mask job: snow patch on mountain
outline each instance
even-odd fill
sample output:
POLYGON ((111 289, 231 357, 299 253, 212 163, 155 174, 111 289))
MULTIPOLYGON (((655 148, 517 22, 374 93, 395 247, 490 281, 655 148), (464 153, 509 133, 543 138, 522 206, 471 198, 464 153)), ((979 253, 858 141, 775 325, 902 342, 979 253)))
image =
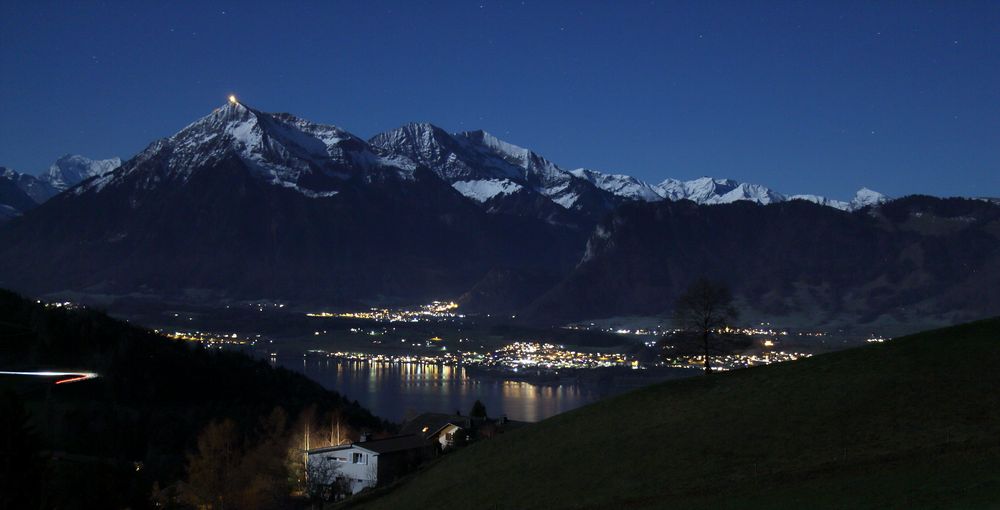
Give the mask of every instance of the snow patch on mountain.
POLYGON ((499 195, 508 195, 523 189, 523 186, 507 179, 485 179, 481 180, 459 181, 452 184, 453 188, 463 195, 480 203, 483 203, 499 195))

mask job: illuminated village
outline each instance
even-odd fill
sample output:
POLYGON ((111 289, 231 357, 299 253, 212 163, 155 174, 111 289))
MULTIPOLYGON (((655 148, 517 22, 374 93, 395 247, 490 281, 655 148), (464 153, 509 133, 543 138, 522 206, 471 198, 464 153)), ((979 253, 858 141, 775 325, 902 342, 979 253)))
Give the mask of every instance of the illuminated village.
POLYGON ((401 309, 375 308, 362 312, 344 312, 340 313, 324 312, 317 312, 307 313, 307 317, 324 318, 345 318, 371 320, 381 322, 418 322, 428 320, 437 320, 459 318, 464 318, 464 314, 459 314, 452 312, 459 307, 455 302, 434 301, 414 309, 401 309))

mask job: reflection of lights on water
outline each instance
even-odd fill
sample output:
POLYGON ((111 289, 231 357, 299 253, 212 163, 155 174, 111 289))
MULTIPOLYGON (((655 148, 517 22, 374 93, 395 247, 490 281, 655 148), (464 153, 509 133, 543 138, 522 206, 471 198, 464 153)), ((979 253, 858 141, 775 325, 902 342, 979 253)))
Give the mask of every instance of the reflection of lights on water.
MULTIPOLYGON (((331 357, 313 358, 306 369, 297 369, 330 388, 334 388, 376 412, 389 417, 406 410, 422 412, 444 412, 467 411, 472 402, 479 398, 485 403, 491 416, 505 415, 516 421, 537 421, 591 402, 602 394, 573 384, 538 385, 530 382, 498 379, 483 379, 466 374, 464 367, 430 363, 421 364, 386 361, 340 359, 331 357)), ((293 362, 289 368, 297 367, 293 362)))

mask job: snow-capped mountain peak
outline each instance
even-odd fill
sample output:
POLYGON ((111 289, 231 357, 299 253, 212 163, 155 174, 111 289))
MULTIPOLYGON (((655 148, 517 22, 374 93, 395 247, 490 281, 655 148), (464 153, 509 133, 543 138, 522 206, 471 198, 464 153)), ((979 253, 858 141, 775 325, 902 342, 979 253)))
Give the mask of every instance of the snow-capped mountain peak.
POLYGON ((104 175, 120 166, 122 162, 120 158, 116 157, 107 159, 95 160, 79 155, 71 155, 67 154, 56 160, 39 178, 47 183, 57 190, 62 191, 74 186, 79 183, 92 177, 104 175))
POLYGON ((622 174, 608 174, 589 169, 579 168, 569 172, 579 178, 590 182, 599 188, 609 192, 616 196, 629 200, 638 200, 650 202, 659 201, 664 198, 650 185, 633 177, 622 174))
POLYGON ((816 195, 804 194, 793 195, 787 198, 790 200, 803 200, 812 202, 821 205, 832 207, 846 211, 853 211, 861 209, 867 206, 880 204, 889 201, 891 198, 877 191, 864 187, 857 191, 853 199, 849 202, 831 199, 816 195))
POLYGON ((484 130, 478 130, 459 133, 462 137, 498 156, 509 163, 524 170, 524 178, 536 180, 542 183, 553 181, 563 181, 569 174, 550 161, 530 150, 502 140, 484 130))
POLYGON ((856 210, 871 205, 875 205, 883 203, 889 200, 889 197, 879 192, 870 189, 866 187, 861 187, 856 193, 850 204, 851 210, 856 210))
POLYGON ((709 177, 703 177, 683 183, 686 191, 686 198, 699 203, 719 203, 719 199, 726 194, 733 190, 738 186, 737 182, 730 179, 717 179, 709 177))
POLYGON ((847 211, 851 210, 851 204, 847 202, 842 201, 811 194, 796 194, 788 197, 788 200, 801 200, 811 202, 820 205, 847 211))
POLYGON ((759 184, 741 183, 735 186, 716 200, 719 203, 730 203, 741 200, 747 200, 762 204, 767 204, 786 201, 785 196, 759 184))
POLYGON ((585 179, 581 179, 531 150, 504 141, 485 131, 478 130, 460 133, 460 135, 478 147, 480 151, 501 159, 521 170, 523 182, 529 187, 540 193, 565 209, 577 208, 582 195, 602 192, 594 185, 585 179))
POLYGON ((293 189, 313 198, 336 195, 337 182, 342 182, 361 172, 367 180, 392 174, 404 178, 412 177, 412 171, 387 163, 376 155, 363 140, 338 127, 314 123, 285 113, 264 113, 241 103, 230 102, 188 125, 170 137, 159 140, 124 165, 122 172, 114 172, 92 182, 84 189, 100 189, 119 178, 125 178, 152 161, 158 162, 152 168, 164 169, 157 174, 145 177, 151 187, 164 180, 188 181, 192 173, 228 158, 238 158, 253 173, 271 184, 293 189))
POLYGON ((427 123, 411 123, 375 136, 368 141, 372 148, 380 157, 395 161, 401 166, 411 167, 422 166, 429 168, 445 181, 470 180, 517 179, 521 177, 522 171, 496 155, 485 152, 462 136, 453 135, 434 125, 427 123))
POLYGON ((177 151, 192 152, 194 156, 205 157, 217 156, 221 152, 235 149, 239 155, 249 161, 265 164, 272 160, 284 161, 290 158, 309 160, 342 159, 349 150, 365 152, 366 144, 355 136, 337 127, 313 123, 288 114, 269 114, 261 112, 239 103, 229 103, 215 110, 210 114, 189 125, 168 139, 177 151), (205 151, 206 145, 218 152, 205 151))
POLYGON ((431 124, 409 124, 375 136, 368 141, 381 158, 402 157, 412 161, 413 166, 426 166, 464 195, 478 202, 484 202, 493 197, 521 192, 541 194, 564 209, 574 208, 583 190, 577 188, 581 185, 593 187, 530 150, 504 141, 484 131, 472 131, 452 135, 431 124))
POLYGON ((531 164, 536 155, 528 149, 506 142, 483 130, 477 130, 462 133, 462 136, 480 145, 487 147, 496 153, 504 157, 505 160, 522 168, 528 168, 531 164))

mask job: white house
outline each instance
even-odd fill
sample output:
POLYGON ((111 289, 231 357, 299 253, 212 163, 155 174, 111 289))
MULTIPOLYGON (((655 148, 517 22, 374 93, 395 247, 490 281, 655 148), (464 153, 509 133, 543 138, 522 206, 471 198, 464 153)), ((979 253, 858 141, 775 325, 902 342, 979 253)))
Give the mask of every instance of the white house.
POLYGON ((374 440, 364 440, 346 445, 318 448, 307 451, 307 476, 321 478, 326 483, 332 483, 337 477, 345 477, 349 483, 352 493, 387 482, 407 472, 434 453, 434 445, 426 440, 422 435, 403 435, 374 440))

